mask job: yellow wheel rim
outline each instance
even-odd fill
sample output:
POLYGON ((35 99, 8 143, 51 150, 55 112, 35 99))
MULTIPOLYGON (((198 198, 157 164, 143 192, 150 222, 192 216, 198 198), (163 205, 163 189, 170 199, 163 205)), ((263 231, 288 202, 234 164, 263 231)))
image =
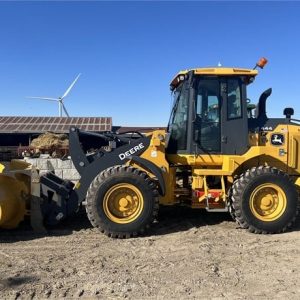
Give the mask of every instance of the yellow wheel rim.
POLYGON ((281 217, 285 210, 286 210, 287 202, 286 196, 283 190, 278 186, 274 184, 267 183, 259 186, 253 191, 250 197, 250 205, 251 211, 256 218, 260 220, 268 222, 276 220, 281 217))
POLYGON ((125 184, 121 183, 114 186, 109 189, 106 193, 104 197, 103 206, 104 211, 107 217, 112 221, 119 224, 126 224, 132 222, 137 219, 140 215, 143 209, 144 205, 144 200, 140 190, 131 184, 125 184))

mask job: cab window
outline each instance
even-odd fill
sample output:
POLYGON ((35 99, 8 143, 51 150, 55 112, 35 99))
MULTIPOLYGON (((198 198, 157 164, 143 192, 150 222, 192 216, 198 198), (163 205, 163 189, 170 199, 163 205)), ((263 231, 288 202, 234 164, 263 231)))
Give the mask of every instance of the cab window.
POLYGON ((171 148, 176 151, 179 150, 185 150, 187 147, 187 136, 188 114, 188 90, 186 87, 187 83, 185 82, 179 86, 174 93, 174 101, 173 108, 170 120, 168 127, 168 131, 170 134, 170 141, 169 143, 171 148))
POLYGON ((194 133, 194 140, 197 144, 198 148, 208 152, 220 152, 220 101, 219 80, 215 78, 201 78, 198 83, 196 99, 195 108, 194 133))
POLYGON ((227 83, 227 119, 233 119, 242 118, 242 108, 241 93, 240 84, 238 79, 229 79, 227 83))

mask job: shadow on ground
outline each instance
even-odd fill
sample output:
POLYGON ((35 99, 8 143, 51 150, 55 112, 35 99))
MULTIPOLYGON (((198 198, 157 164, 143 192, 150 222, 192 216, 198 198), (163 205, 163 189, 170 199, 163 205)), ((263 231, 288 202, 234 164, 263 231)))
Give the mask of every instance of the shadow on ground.
MULTIPOLYGON (((151 235, 164 235, 179 232, 186 231, 192 228, 198 228, 200 227, 219 224, 223 222, 234 222, 229 214, 230 213, 217 213, 207 212, 204 210, 191 209, 186 207, 165 207, 160 209, 158 218, 153 225, 149 233, 151 235)), ((54 227, 47 227, 47 234, 37 234, 32 230, 28 221, 23 222, 17 229, 11 230, 0 230, 0 242, 6 243, 10 243, 35 239, 54 236, 62 236, 69 235, 76 231, 93 229, 87 217, 84 209, 82 209, 75 215, 71 216, 66 220, 54 227)), ((293 228, 292 231, 300 231, 300 215, 299 215, 293 228)), ((237 224, 234 228, 240 228, 237 224)))
POLYGON ((189 230, 189 229, 194 228, 198 228, 203 226, 212 225, 216 225, 225 221, 234 222, 229 214, 230 213, 211 213, 204 211, 206 210, 193 209, 186 207, 165 207, 160 210, 157 224, 156 222, 150 231, 154 235, 162 235, 189 230))
POLYGON ((9 277, 5 279, 1 279, 0 281, 0 285, 4 287, 5 288, 12 288, 31 282, 35 282, 37 279, 37 277, 33 276, 17 276, 13 277, 9 277))
POLYGON ((10 230, 6 230, 0 229, 0 242, 6 243, 10 243, 14 242, 31 240, 45 237, 58 236, 62 236, 69 235, 76 231, 92 228, 92 226, 86 216, 85 210, 81 209, 79 212, 71 216, 67 219, 55 226, 46 226, 47 233, 40 233, 34 232, 30 225, 30 220, 26 219, 20 224, 18 228, 10 230))

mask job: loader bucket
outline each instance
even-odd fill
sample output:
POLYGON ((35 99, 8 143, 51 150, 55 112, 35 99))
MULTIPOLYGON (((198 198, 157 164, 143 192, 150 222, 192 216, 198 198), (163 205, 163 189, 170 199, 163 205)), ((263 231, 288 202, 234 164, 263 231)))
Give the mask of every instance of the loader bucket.
POLYGON ((30 188, 31 180, 30 175, 23 171, 28 168, 29 164, 16 163, 12 162, 8 170, 5 169, 3 165, 0 164, 0 228, 11 229, 17 227, 22 220, 23 220, 26 213, 26 205, 29 201, 30 197, 30 188))

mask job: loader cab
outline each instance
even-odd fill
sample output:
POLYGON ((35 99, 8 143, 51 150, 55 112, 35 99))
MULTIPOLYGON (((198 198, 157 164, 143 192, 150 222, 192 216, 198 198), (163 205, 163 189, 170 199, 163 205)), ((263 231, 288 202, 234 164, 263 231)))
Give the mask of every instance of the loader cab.
POLYGON ((213 69, 197 69, 180 73, 178 77, 173 80, 171 84, 171 90, 173 86, 174 103, 168 127, 169 141, 167 149, 167 154, 225 154, 240 155, 246 152, 248 148, 248 119, 246 86, 252 81, 257 72, 256 70, 250 70, 226 68, 217 68, 213 69))

